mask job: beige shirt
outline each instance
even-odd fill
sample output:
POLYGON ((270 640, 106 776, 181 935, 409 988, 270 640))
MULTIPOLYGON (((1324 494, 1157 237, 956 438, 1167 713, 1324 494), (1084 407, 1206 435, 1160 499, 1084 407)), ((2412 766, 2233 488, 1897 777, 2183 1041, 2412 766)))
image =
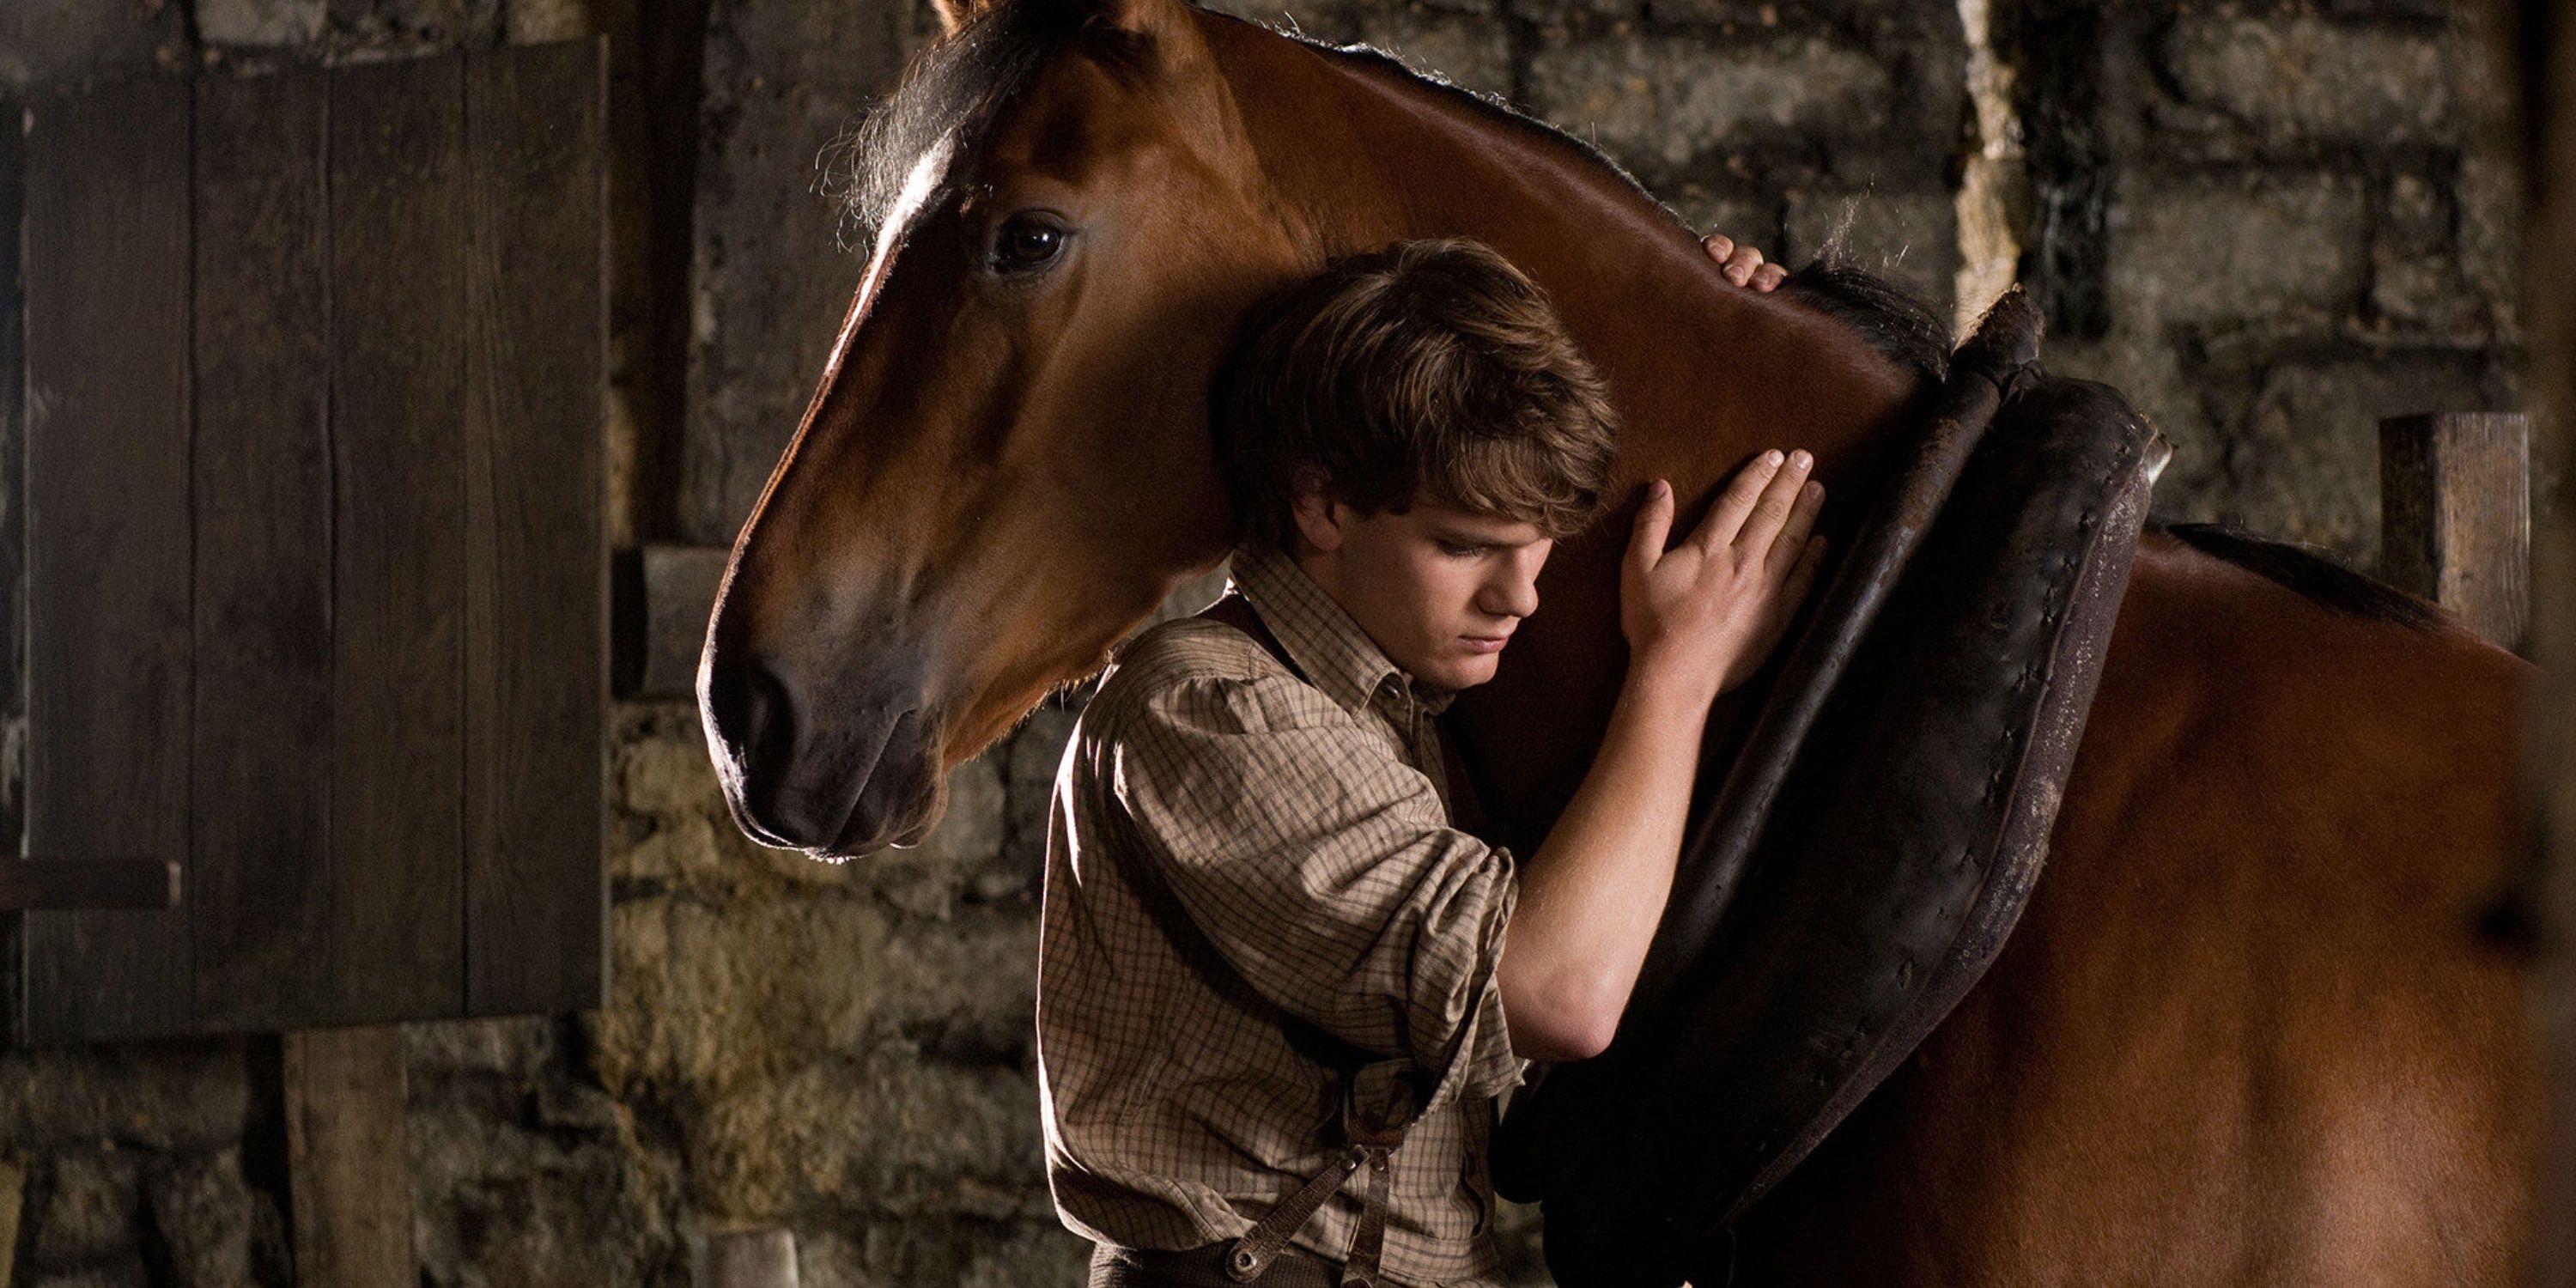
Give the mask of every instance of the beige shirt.
MULTIPOLYGON (((1234 627, 1197 617, 1166 622, 1132 640, 1082 715, 1058 773, 1050 812, 1037 1003, 1039 1063, 1051 1190, 1064 1223, 1097 1242, 1178 1250, 1234 1237, 1338 1156, 1345 1069, 1376 1060, 1375 1075, 1400 1070, 1422 1112, 1394 1156, 1383 1271, 1396 1284, 1490 1285, 1497 1266, 1486 1158, 1499 1093, 1519 1083, 1526 1064, 1511 1053, 1494 970, 1517 889, 1509 854, 1450 826, 1435 716, 1452 695, 1415 689, 1349 616, 1281 552, 1240 550, 1234 581, 1306 679, 1234 627)), ((1336 1260, 1348 1254, 1363 1184, 1354 1181, 1297 1234, 1296 1244, 1336 1260)))

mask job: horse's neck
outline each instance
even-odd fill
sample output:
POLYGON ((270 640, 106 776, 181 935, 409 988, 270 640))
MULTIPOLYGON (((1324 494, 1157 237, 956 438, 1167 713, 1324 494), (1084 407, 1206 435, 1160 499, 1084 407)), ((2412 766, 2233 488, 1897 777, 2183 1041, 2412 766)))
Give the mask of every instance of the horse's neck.
MULTIPOLYGON (((1755 451, 1775 445, 1813 448, 1831 497, 1822 524, 1837 541, 1849 535, 1889 458, 1897 418, 1914 393, 1914 379, 1841 325, 1789 302, 1726 284, 1685 227, 1595 157, 1454 92, 1358 57, 1324 51, 1237 21, 1206 17, 1203 23, 1283 222, 1311 259, 1404 237, 1465 234, 1497 248, 1537 281, 1611 385, 1623 419, 1619 468, 1609 498, 1624 503, 1642 478, 1667 476, 1688 503, 1755 451)), ((1525 623, 1495 680, 1463 695, 1447 717, 1501 840, 1528 848, 1548 829, 1588 767, 1621 682, 1617 561, 1627 531, 1622 507, 1582 539, 1560 544, 1541 581, 1542 611, 1525 623)), ((1742 697, 1730 695, 1712 715, 1712 737, 1724 746, 1745 713, 1742 697)))
POLYGON ((1572 144, 1448 89, 1370 59, 1324 50, 1239 22, 1209 17, 1204 24, 1290 232, 1316 257, 1415 236, 1460 234, 1491 244, 1538 281, 1613 388, 1624 417, 1620 478, 1671 477, 1686 499, 1754 451, 1793 439, 1817 450, 1829 476, 1840 459, 1879 436, 1913 391, 1913 378, 1843 327, 1808 310, 1725 283, 1690 231, 1608 166, 1572 144))

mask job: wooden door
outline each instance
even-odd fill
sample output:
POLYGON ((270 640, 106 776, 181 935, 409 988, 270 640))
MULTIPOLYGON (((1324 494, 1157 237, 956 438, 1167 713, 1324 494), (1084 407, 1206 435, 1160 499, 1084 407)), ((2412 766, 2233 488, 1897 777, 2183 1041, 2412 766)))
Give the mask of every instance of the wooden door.
POLYGON ((19 1038, 45 1042, 573 1009, 603 997, 607 603, 602 432, 605 391, 605 42, 576 42, 256 77, 148 80, 34 103, 25 143, 28 855, 40 858, 175 858, 185 870, 175 910, 26 913, 19 1038))

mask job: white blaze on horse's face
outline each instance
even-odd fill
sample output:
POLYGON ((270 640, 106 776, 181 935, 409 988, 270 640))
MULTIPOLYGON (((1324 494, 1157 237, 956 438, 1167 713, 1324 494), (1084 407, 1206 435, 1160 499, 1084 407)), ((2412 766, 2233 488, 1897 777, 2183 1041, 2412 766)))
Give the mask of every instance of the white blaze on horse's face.
POLYGON ((1121 20, 1157 24, 1129 57, 1105 61, 1076 44, 1052 49, 990 129, 955 153, 914 159, 812 402, 739 539, 701 663, 700 697, 710 748, 738 824, 756 840, 838 857, 919 838, 944 808, 945 771, 995 740, 1056 686, 1100 669, 1111 646, 1180 583, 1223 557, 1229 518, 1208 442, 1206 395, 1216 363, 1249 301, 1303 268, 1270 210, 1261 177, 1193 21, 1174 0, 1114 0, 1121 20))
POLYGON ((882 287, 905 238, 951 164, 953 146, 947 140, 925 152, 914 164, 884 226, 877 233, 867 269, 828 357, 823 387, 828 388, 837 372, 871 300, 882 287))

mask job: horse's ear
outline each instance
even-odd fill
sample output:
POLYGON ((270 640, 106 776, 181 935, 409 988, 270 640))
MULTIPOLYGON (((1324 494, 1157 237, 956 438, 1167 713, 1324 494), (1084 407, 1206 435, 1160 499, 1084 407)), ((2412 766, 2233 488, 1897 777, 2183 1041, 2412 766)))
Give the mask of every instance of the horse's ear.
MULTIPOLYGON (((1114 26, 1137 32, 1149 32, 1183 17, 1187 6, 1186 0, 1021 0, 1022 3, 1051 4, 1082 7, 1114 26)), ((942 38, 953 36, 967 24, 1002 4, 1007 0, 931 0, 942 29, 942 38)))
POLYGON ((988 10, 998 6, 1001 0, 933 0, 933 6, 941 27, 942 38, 952 37, 965 25, 988 10))
POLYGON ((1189 0, 1073 0, 1095 5, 1100 18, 1113 27, 1145 37, 1150 41, 1171 42, 1162 51, 1167 57, 1181 47, 1198 45, 1195 25, 1191 20, 1189 0))
POLYGON ((931 0, 942 29, 941 39, 953 37, 964 27, 1008 3, 1059 6, 1078 11, 1090 21, 1148 38, 1148 49, 1156 38, 1194 37, 1189 0, 931 0))

